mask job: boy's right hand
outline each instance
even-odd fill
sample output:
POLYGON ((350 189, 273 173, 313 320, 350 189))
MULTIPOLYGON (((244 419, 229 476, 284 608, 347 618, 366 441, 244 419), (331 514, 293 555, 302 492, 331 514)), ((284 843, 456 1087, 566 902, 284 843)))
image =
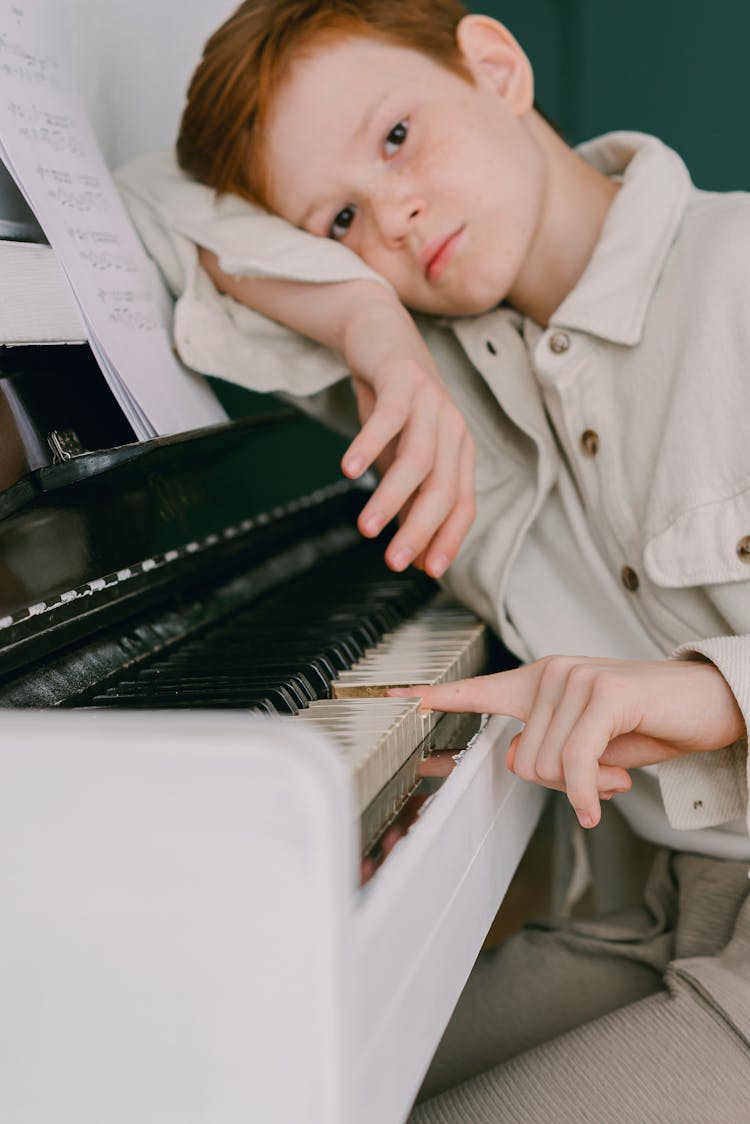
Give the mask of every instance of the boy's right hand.
POLYGON ((402 524, 385 552, 388 565, 398 572, 413 562, 435 577, 441 576, 453 561, 475 517, 473 438, 453 401, 412 318, 390 289, 377 281, 361 280, 321 284, 226 274, 212 251, 199 247, 199 261, 219 291, 269 317, 342 353, 352 373, 363 427, 343 457, 343 471, 355 479, 375 463, 382 479, 357 520, 360 532, 372 538, 397 516, 402 524))
POLYGON ((475 446, 462 415, 453 402, 412 319, 401 305, 376 293, 355 309, 347 324, 342 350, 353 375, 362 428, 343 457, 342 470, 354 479, 375 463, 381 474, 381 481, 360 515, 357 525, 364 536, 374 537, 396 516, 401 525, 386 550, 386 561, 393 570, 401 571, 413 563, 434 577, 440 577, 455 558, 475 516, 474 477, 475 446))

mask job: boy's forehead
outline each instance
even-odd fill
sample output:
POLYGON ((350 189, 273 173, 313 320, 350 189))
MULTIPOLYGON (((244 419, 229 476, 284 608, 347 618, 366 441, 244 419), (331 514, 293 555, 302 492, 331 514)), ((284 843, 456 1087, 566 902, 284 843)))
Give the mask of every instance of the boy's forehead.
POLYGON ((288 112, 300 112, 310 104, 333 98, 341 99, 340 108, 344 103, 343 99, 396 83, 409 87, 418 85, 433 70, 443 74, 448 72, 423 54, 411 48, 399 46, 377 38, 348 35, 314 42, 291 61, 273 101, 269 117, 288 112))
POLYGON ((299 224, 302 216, 289 214, 292 196, 302 200, 309 196, 314 181, 354 157, 357 143, 365 137, 374 120, 383 114, 409 111, 409 99, 429 97, 431 93, 439 93, 445 82, 457 82, 456 76, 418 51, 370 38, 354 36, 316 44, 292 62, 270 108, 264 153, 273 207, 299 224), (294 185, 290 180, 298 179, 303 168, 305 182, 294 185))

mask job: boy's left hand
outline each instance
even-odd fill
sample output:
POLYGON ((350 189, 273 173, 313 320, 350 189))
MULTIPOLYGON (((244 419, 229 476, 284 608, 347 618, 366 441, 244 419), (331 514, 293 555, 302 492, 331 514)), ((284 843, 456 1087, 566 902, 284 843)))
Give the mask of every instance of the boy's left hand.
POLYGON ((474 472, 475 443, 408 311, 378 285, 375 294, 362 284, 350 296, 349 311, 340 349, 352 374, 362 428, 343 457, 342 467, 347 475, 357 477, 371 464, 377 464, 382 479, 360 514, 358 525, 364 536, 373 537, 396 517, 400 526, 386 550, 386 563, 398 572, 413 564, 440 578, 455 559, 475 517, 474 472))
POLYGON ((420 695, 422 708, 450 711, 505 714, 524 721, 524 729, 512 740, 506 760, 509 769, 521 778, 566 792, 583 828, 596 826, 600 818, 600 800, 630 788, 628 769, 659 762, 685 754, 723 748, 746 734, 745 721, 727 682, 712 663, 690 660, 647 662, 552 656, 510 671, 435 686, 392 690, 391 695, 420 695))
POLYGON ((346 455, 363 450, 367 459, 373 456, 381 481, 357 520, 363 533, 369 536, 380 528, 381 522, 396 517, 400 528, 386 550, 386 563, 398 572, 410 563, 438 579, 455 558, 476 514, 473 479, 475 449, 473 439, 441 379, 429 368, 401 358, 382 365, 377 391, 359 377, 352 377, 363 428, 346 455), (373 515, 381 517, 374 527, 369 523, 373 515))

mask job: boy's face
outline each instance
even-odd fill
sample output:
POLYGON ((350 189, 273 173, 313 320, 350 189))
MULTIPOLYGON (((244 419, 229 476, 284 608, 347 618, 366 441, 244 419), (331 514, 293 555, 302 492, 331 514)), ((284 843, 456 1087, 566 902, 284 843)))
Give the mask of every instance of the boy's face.
POLYGON ((391 282, 406 306, 433 314, 478 314, 511 297, 540 230, 546 190, 546 163, 528 125, 531 114, 506 93, 506 71, 476 62, 472 84, 415 51, 368 39, 356 38, 320 47, 297 63, 278 94, 270 116, 267 149, 271 207, 284 218, 318 236, 335 237, 391 282))

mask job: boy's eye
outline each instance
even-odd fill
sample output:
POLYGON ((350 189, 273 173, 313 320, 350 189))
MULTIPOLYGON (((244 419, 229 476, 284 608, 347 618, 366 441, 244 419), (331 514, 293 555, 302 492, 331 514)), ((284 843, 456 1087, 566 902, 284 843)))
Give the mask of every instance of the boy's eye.
POLYGON ((408 122, 405 119, 393 127, 387 136, 384 145, 385 154, 388 156, 393 155, 394 151, 401 147, 404 143, 407 137, 408 131, 408 122))
POLYGON ((354 207, 350 205, 342 209, 334 218, 329 230, 329 237, 333 239, 339 239, 343 238, 350 228, 354 220, 356 212, 354 207))

